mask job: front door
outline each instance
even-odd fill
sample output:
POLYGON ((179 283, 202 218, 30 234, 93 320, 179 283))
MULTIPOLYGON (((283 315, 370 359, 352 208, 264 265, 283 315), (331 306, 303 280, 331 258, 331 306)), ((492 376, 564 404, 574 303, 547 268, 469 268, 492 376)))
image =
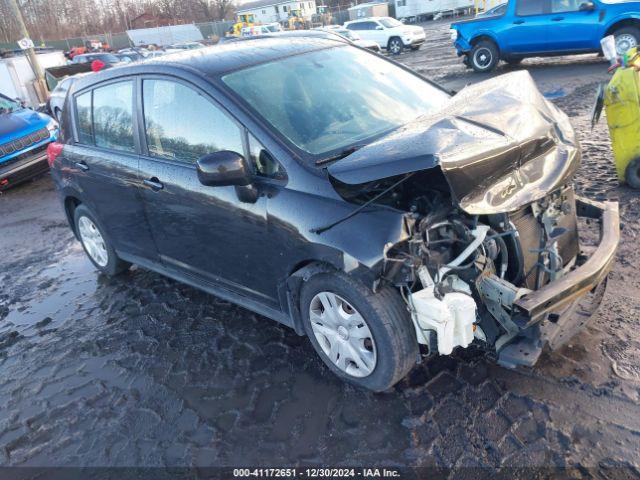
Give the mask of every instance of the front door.
POLYGON ((162 261, 167 267, 207 281, 273 306, 277 305, 277 299, 260 286, 255 273, 266 253, 262 247, 267 227, 266 206, 267 196, 244 195, 240 187, 224 186, 220 187, 204 186, 198 180, 196 162, 201 156, 221 150, 229 150, 245 155, 244 130, 219 106, 192 85, 162 78, 149 78, 142 81, 143 125, 148 153, 140 160, 140 175, 148 219, 162 261))
POLYGON ((599 22, 599 14, 597 10, 579 9, 587 0, 550 0, 551 20, 548 30, 548 47, 550 51, 565 51, 578 52, 582 50, 588 51, 599 48, 599 40, 604 32, 600 33, 604 28, 599 22))

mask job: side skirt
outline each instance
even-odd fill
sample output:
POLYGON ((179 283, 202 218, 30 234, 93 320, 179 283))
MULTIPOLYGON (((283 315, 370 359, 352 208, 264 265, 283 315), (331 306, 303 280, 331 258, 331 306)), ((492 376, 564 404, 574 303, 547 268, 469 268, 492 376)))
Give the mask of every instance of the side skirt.
POLYGON ((290 316, 281 311, 272 308, 245 296, 225 288, 208 280, 193 276, 168 266, 119 251, 116 251, 117 255, 123 260, 137 265, 198 289, 202 290, 215 296, 252 311, 258 314, 269 318, 292 328, 294 327, 293 321, 290 316))

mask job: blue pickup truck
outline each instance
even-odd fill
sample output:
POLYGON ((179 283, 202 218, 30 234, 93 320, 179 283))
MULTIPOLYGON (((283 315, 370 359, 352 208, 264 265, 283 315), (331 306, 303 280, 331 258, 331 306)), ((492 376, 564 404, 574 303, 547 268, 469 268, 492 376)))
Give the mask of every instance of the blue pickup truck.
POLYGON ((51 117, 25 107, 20 102, 0 94, 0 191, 4 190, 36 175, 48 169, 46 149, 49 143, 57 137, 58 125, 51 117))
POLYGON ((496 9, 499 13, 453 23, 451 27, 451 35, 459 56, 463 56, 465 64, 479 72, 488 72, 495 68, 500 60, 515 64, 528 57, 600 52, 600 40, 607 35, 615 35, 617 52, 621 54, 640 43, 640 2, 605 2, 601 0, 510 0, 504 8, 496 9))

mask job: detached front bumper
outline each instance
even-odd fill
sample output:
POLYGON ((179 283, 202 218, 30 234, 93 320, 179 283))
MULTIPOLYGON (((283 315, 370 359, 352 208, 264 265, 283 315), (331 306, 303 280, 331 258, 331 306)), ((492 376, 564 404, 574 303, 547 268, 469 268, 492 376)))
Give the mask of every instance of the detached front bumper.
POLYGON ((512 367, 519 365, 531 366, 536 362, 545 344, 554 349, 558 348, 584 327, 591 314, 597 309, 604 293, 607 276, 612 267, 620 237, 618 204, 614 202, 601 203, 578 197, 576 201, 577 216, 600 221, 600 242, 591 256, 581 265, 559 279, 548 284, 536 291, 526 295, 515 301, 513 305, 515 323, 522 329, 518 337, 499 351, 499 363, 505 366, 512 367), (579 304, 587 295, 591 295, 591 305, 585 308, 579 304))
POLYGON ((46 149, 48 144, 38 147, 10 160, 5 163, 0 163, 0 191, 7 189, 17 184, 27 180, 35 176, 48 170, 47 156, 46 149))

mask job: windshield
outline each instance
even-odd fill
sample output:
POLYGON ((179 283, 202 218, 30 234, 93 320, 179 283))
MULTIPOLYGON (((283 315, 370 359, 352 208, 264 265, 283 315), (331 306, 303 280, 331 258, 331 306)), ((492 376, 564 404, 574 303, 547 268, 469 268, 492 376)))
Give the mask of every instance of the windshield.
POLYGON ((120 61, 120 59, 114 55, 110 54, 103 54, 99 55, 96 55, 92 60, 98 59, 102 61, 102 62, 111 63, 116 63, 120 61))
POLYGON ((344 46, 294 56, 247 68, 224 76, 222 80, 280 133, 302 151, 319 156, 365 142, 442 106, 449 99, 448 95, 421 78, 377 56, 352 47, 344 46))
POLYGON ((337 30, 336 33, 352 41, 356 41, 361 39, 360 38, 357 34, 354 33, 349 30, 337 30))
POLYGON ((22 109, 21 105, 17 102, 1 95, 0 96, 0 114, 9 113, 15 110, 22 109))
POLYGON ((386 28, 392 28, 400 26, 404 25, 399 21, 395 19, 391 18, 383 18, 378 21, 386 28))

